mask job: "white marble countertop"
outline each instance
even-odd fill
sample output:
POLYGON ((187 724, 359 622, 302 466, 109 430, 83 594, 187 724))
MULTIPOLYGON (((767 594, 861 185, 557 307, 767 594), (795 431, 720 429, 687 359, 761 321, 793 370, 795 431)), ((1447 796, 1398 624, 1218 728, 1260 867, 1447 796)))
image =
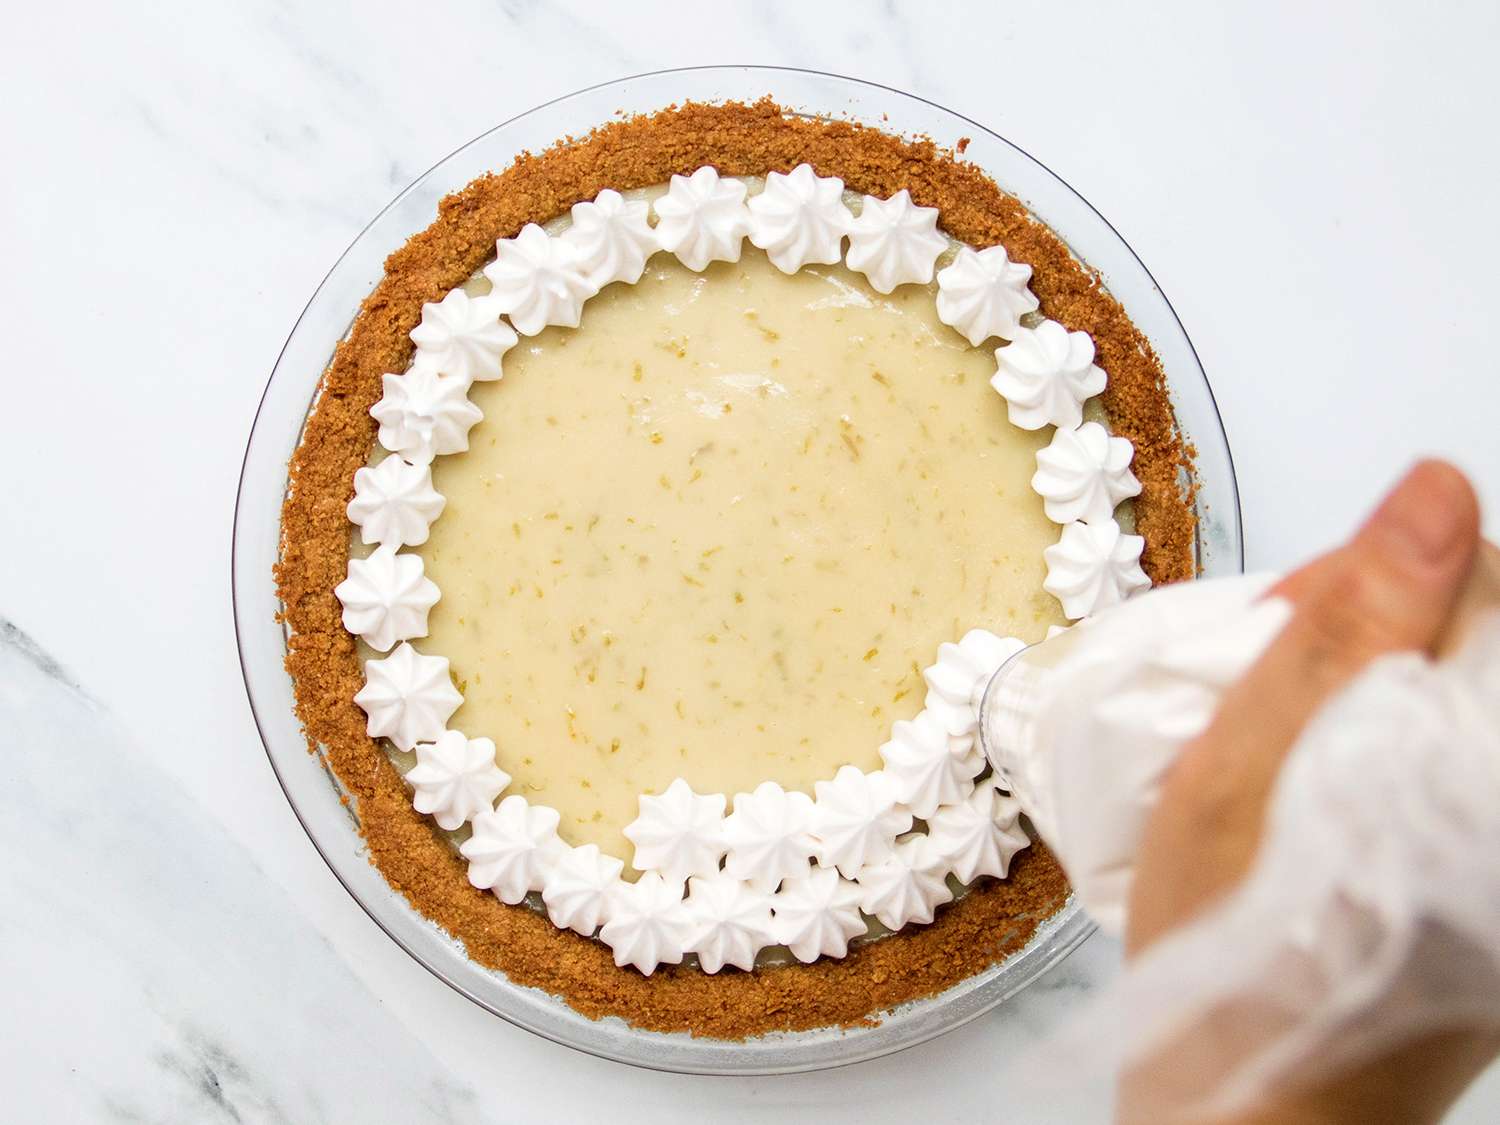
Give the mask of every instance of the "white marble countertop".
MULTIPOLYGON (((582 3, 206 4, 176 0, 152 5, 36 4, 9 12, 0 55, 0 296, 10 327, 0 517, 0 738, 9 783, 0 797, 7 1003, 0 1007, 0 1070, 15 1119, 192 1121, 881 1120, 1045 1120, 1011 1110, 994 1068, 1111 974, 1116 952, 1097 940, 1015 1002, 946 1039, 880 1063, 792 1079, 708 1080, 650 1074, 583 1057, 499 1022, 437 982, 384 938, 334 880, 292 817, 252 727, 237 665, 229 603, 229 529, 237 474, 252 414, 283 338, 315 285, 368 218, 423 169, 473 135, 539 102, 606 78, 668 66, 746 60, 827 69, 910 89, 991 126, 1059 171, 1121 229, 1173 300, 1214 383, 1240 470, 1250 564, 1282 567, 1335 540, 1414 454, 1443 452, 1472 471, 1500 523, 1500 389, 1490 331, 1500 299, 1495 123, 1500 12, 1493 4, 1257 5, 1236 15, 1186 0, 1128 13, 1119 5, 981 4, 926 24, 922 7, 762 3, 714 10, 582 3)), ((1474 1123, 1500 1116, 1500 1081, 1492 1074, 1453 1116, 1474 1123)))

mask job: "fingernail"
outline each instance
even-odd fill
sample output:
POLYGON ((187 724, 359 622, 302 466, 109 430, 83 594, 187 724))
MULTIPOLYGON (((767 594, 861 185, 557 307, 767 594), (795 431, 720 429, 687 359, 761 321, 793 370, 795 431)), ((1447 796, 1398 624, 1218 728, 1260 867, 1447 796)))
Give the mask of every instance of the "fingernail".
POLYGON ((1417 563, 1432 565, 1447 561, 1464 539, 1466 530, 1465 509, 1456 499, 1452 483, 1448 478, 1452 471, 1443 466, 1430 462, 1419 465, 1408 474, 1379 507, 1370 522, 1370 530, 1376 532, 1386 548, 1417 563))

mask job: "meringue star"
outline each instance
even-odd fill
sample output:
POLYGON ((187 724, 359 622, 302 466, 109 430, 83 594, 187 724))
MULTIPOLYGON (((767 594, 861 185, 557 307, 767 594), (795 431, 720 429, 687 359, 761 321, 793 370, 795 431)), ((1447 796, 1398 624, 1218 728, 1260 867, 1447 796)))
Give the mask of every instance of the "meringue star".
POLYGON ((360 636, 377 651, 388 651, 397 641, 426 636, 429 610, 440 598, 438 587, 425 577, 422 556, 397 553, 394 546, 382 546, 365 559, 349 558, 347 578, 333 590, 343 606, 342 624, 349 633, 360 636))
POLYGON ((836 867, 849 878, 862 866, 879 861, 891 854, 895 837, 911 828, 913 814, 897 805, 891 780, 880 771, 867 774, 850 764, 840 768, 832 780, 820 780, 815 783, 816 797, 812 832, 818 865, 825 868, 836 867))
POLYGON ((463 451, 468 448, 468 432, 484 415, 467 397, 469 381, 456 375, 444 375, 420 360, 403 375, 388 374, 383 375, 383 396, 369 411, 380 424, 378 435, 382 446, 416 464, 429 464, 434 457, 463 451))
POLYGON ((510 782, 510 776, 495 764, 495 744, 488 738, 469 739, 459 731, 443 732, 433 743, 418 743, 415 748, 418 764, 406 773, 405 778, 415 789, 413 804, 417 812, 432 815, 439 826, 446 830, 454 830, 480 813, 491 809, 495 798, 510 782))
POLYGON ((1056 321, 1046 320, 1034 329, 1018 328, 1010 344, 996 350, 997 370, 990 383, 1006 400, 1010 422, 1023 429, 1034 430, 1050 425, 1073 430, 1081 424, 1083 402, 1103 391, 1108 380, 1105 372, 1094 364, 1095 348, 1092 339, 1084 332, 1070 332, 1056 321))
POLYGON ((759 950, 775 942, 772 926, 771 899, 767 892, 755 890, 740 880, 721 872, 711 876, 696 876, 689 880, 686 905, 689 920, 684 949, 697 955, 702 971, 713 974, 728 964, 744 970, 752 969, 759 950))
POLYGON ((840 261, 843 239, 850 229, 852 215, 842 202, 844 185, 842 179, 818 177, 808 164, 802 163, 787 174, 772 171, 767 177, 763 191, 749 199, 748 208, 751 215, 749 238, 754 245, 766 251, 771 262, 783 273, 794 274, 807 263, 832 264, 840 261))
POLYGON ((442 514, 446 500, 432 488, 430 465, 412 465, 396 455, 388 455, 373 467, 361 467, 354 475, 355 494, 347 506, 348 519, 361 529, 361 540, 365 545, 376 543, 395 546, 417 546, 427 541, 430 525, 442 514))
POLYGON ((1059 599, 1068 619, 1082 618, 1119 603, 1134 593, 1152 585, 1139 564, 1145 541, 1141 536, 1124 534, 1116 520, 1109 518, 1102 522, 1074 522, 1064 526, 1058 543, 1045 549, 1043 553, 1048 570, 1042 587, 1059 599))
POLYGON ((1086 422, 1075 430, 1058 427, 1049 445, 1036 453, 1038 468, 1031 481, 1033 490, 1043 497, 1046 516, 1055 523, 1064 524, 1077 521, 1102 522, 1112 517, 1119 502, 1141 493, 1141 485, 1130 469, 1134 451, 1129 439, 1111 436, 1103 426, 1095 422, 1086 422))
POLYGON ((875 917, 890 930, 897 930, 910 923, 926 924, 933 921, 936 907, 952 900, 953 894, 940 867, 928 860, 924 837, 917 837, 900 843, 893 857, 861 869, 857 876, 861 911, 875 917))
POLYGON ((973 733, 977 728, 979 695, 1002 664, 1027 646, 1015 638, 1002 638, 981 628, 968 631, 957 643, 945 642, 939 646, 937 662, 923 671, 923 677, 929 688, 924 706, 941 720, 948 733, 955 736, 973 733))
POLYGON ((805 873, 815 846, 809 834, 814 814, 813 801, 807 794, 795 791, 787 792, 776 781, 764 781, 751 793, 736 794, 732 811, 723 823, 726 846, 725 871, 733 877, 772 891, 783 878, 805 873))
POLYGON ((738 179, 721 179, 713 166, 702 166, 688 176, 672 175, 668 193, 655 201, 658 224, 655 231, 659 246, 675 255, 690 270, 700 272, 716 259, 735 263, 741 256, 743 239, 750 229, 751 217, 745 205, 746 185, 738 179))
POLYGON ((597 291, 616 281, 634 285, 643 274, 647 261, 660 247, 657 238, 648 221, 649 205, 643 200, 626 200, 616 191, 605 189, 592 201, 574 204, 570 211, 572 224, 562 236, 577 251, 577 265, 592 288, 597 291))
POLYGON ((549 917, 555 925, 590 936, 612 916, 617 899, 624 885, 621 876, 624 864, 617 858, 602 854, 596 844, 588 844, 566 849, 545 877, 542 895, 549 917))
POLYGON ((948 246, 948 241, 936 228, 939 211, 914 205, 907 189, 902 189, 885 201, 865 194, 860 214, 852 220, 846 263, 850 269, 864 273, 875 290, 886 295, 903 283, 926 283, 931 281, 936 260, 948 246))
POLYGON ((1020 316, 1038 309, 1039 301, 1027 286, 1033 271, 1030 266, 1009 261, 1005 247, 996 245, 977 252, 968 246, 960 248, 951 264, 936 273, 938 289, 936 304, 939 320, 959 331, 975 347, 992 336, 1010 340, 1020 325, 1020 316))
POLYGON ((440 302, 423 304, 421 325, 411 331, 410 337, 417 346, 419 355, 441 373, 470 381, 498 380, 502 375, 501 356, 518 342, 517 334, 501 318, 500 302, 492 295, 472 297, 462 288, 454 288, 440 302))
POLYGON ((930 816, 942 805, 953 803, 967 797, 973 787, 967 756, 973 742, 973 733, 956 737, 949 734, 939 717, 929 710, 922 710, 914 720, 894 722, 890 739, 878 749, 886 767, 882 772, 891 780, 894 798, 909 808, 913 816, 923 818, 930 816))
POLYGON ((419 742, 435 740, 444 730, 447 720, 462 702, 462 697, 451 681, 448 661, 445 657, 421 655, 408 643, 402 641, 388 657, 365 662, 366 684, 353 699, 367 714, 367 732, 372 737, 388 737, 400 750, 409 751, 419 742))
POLYGON ((1010 860, 1017 851, 1029 846, 1029 840, 1018 824, 1020 805, 1013 798, 1001 796, 992 785, 982 783, 966 801, 944 807, 929 819, 925 847, 927 860, 952 872, 961 883, 967 884, 982 876, 1006 877, 1010 860))
POLYGON ((684 779, 676 778, 662 795, 642 794, 639 798, 639 816, 622 831, 634 845, 632 865, 638 871, 656 871, 669 880, 679 882, 692 875, 709 875, 717 872, 726 847, 723 832, 723 817, 726 801, 722 793, 698 797, 684 779))
POLYGON ((526 336, 536 335, 549 325, 576 328, 580 322, 583 305, 596 291, 586 278, 580 267, 577 247, 567 240, 550 236, 536 223, 528 223, 515 237, 496 241, 496 259, 482 270, 492 285, 491 295, 500 311, 508 315, 515 330, 526 336))
POLYGON ((557 833, 559 814, 554 808, 530 804, 521 795, 510 795, 493 809, 473 817, 471 837, 460 846, 460 853, 469 860, 468 879, 475 888, 491 891, 505 903, 513 905, 522 901, 528 892, 543 889, 546 875, 560 859, 565 848, 557 833))
POLYGON ((622 884, 613 915, 602 927, 598 937, 612 949, 616 966, 631 965, 649 977, 660 964, 679 964, 684 956, 690 920, 683 898, 683 883, 677 880, 665 880, 654 872, 647 872, 636 882, 622 884))
POLYGON ((799 961, 810 963, 820 956, 841 957, 847 952, 849 940, 865 933, 868 927, 860 913, 860 889, 856 884, 840 877, 838 872, 829 868, 811 868, 806 876, 786 880, 772 899, 774 932, 778 943, 787 946, 799 961))

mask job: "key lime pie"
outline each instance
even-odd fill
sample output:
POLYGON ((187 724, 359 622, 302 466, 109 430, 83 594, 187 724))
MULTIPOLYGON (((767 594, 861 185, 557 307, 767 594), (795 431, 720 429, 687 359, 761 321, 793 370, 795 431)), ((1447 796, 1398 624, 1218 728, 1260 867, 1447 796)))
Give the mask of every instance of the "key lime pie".
POLYGON ((678 108, 614 123, 481 179, 442 202, 436 222, 395 253, 329 368, 292 465, 278 574, 301 718, 352 799, 373 861, 410 902, 465 943, 471 957, 595 1016, 619 1015, 642 1027, 730 1037, 867 1020, 895 1004, 939 991, 1017 950, 1068 895, 1061 872, 993 780, 975 743, 974 688, 1018 648, 1150 585, 1191 575, 1193 522, 1182 484, 1188 465, 1153 351, 1083 264, 959 154, 865 128, 793 117, 766 103, 678 108))

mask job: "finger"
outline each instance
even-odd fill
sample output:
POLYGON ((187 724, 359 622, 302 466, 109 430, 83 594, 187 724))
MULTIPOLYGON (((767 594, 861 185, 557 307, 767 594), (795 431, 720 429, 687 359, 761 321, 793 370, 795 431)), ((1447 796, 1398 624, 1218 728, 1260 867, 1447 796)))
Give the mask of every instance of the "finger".
POLYGON ((1460 472, 1444 462, 1429 460, 1418 464, 1377 509, 1351 543, 1322 556, 1286 576, 1268 592, 1267 597, 1280 596, 1298 604, 1348 563, 1350 553, 1358 550, 1364 536, 1389 516, 1388 507, 1399 500, 1397 494, 1410 485, 1409 497, 1415 497, 1417 503, 1433 506, 1439 514, 1450 513, 1454 521, 1448 525, 1459 527, 1461 535, 1477 536, 1477 530, 1468 532, 1466 524, 1477 529, 1479 518, 1477 502, 1470 486, 1460 472))
POLYGON ((1292 590, 1296 608, 1291 621, 1247 675, 1229 690, 1202 745, 1217 749, 1215 766, 1235 788, 1235 814, 1258 826, 1266 799, 1283 760, 1303 727, 1321 705, 1379 656, 1398 650, 1426 650, 1440 633, 1474 559, 1480 539, 1478 506, 1471 486, 1453 467, 1437 462, 1423 462, 1398 484, 1347 546, 1313 568, 1304 588, 1292 590))
POLYGON ((1226 694, 1204 743, 1222 745, 1221 756, 1239 764, 1231 773, 1254 788, 1240 791, 1239 804, 1258 825, 1264 801, 1284 757, 1305 724, 1322 704, 1379 656, 1398 650, 1426 650, 1440 633, 1475 556, 1479 540, 1479 508, 1471 486, 1453 467, 1438 462, 1423 462, 1398 484, 1349 544, 1312 569, 1303 588, 1291 590, 1296 607, 1291 621, 1247 675, 1226 694))
POLYGON ((1478 551, 1480 514, 1473 490, 1459 471, 1442 462, 1428 461, 1417 465, 1381 504, 1349 544, 1284 584, 1281 592, 1297 605, 1292 621, 1251 673, 1246 689, 1256 684, 1263 700, 1274 698, 1295 733, 1315 709, 1377 657, 1396 650, 1428 650, 1443 628, 1478 551))
POLYGON ((1345 545, 1329 552, 1302 566, 1284 577, 1267 591, 1266 597, 1281 597, 1295 604, 1302 602, 1312 590, 1317 589, 1337 567, 1344 565, 1345 557, 1349 547, 1345 545))

